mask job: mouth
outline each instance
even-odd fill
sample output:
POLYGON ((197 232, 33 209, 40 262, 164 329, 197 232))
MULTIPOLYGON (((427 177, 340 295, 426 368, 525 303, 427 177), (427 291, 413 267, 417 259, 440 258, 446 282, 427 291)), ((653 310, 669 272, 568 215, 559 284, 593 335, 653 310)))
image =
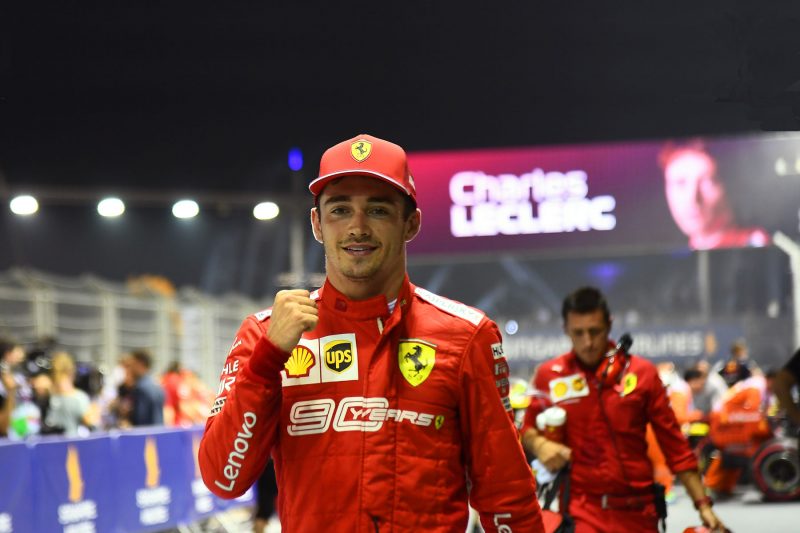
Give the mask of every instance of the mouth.
POLYGON ((341 247, 347 254, 358 257, 366 256, 370 254, 376 250, 377 246, 366 244, 357 243, 359 244, 350 244, 341 247))

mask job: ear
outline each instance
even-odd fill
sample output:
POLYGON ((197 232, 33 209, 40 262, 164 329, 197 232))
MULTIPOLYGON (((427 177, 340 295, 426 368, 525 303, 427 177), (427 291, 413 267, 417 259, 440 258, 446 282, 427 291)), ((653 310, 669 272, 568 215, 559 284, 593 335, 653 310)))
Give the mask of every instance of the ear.
POLYGON ((314 237, 317 242, 322 243, 323 241, 318 209, 315 207, 310 210, 310 219, 312 230, 314 237))
POLYGON ((421 228, 421 211, 417 208, 414 213, 412 213, 406 221, 405 224, 404 238, 406 242, 411 242, 418 234, 421 228))

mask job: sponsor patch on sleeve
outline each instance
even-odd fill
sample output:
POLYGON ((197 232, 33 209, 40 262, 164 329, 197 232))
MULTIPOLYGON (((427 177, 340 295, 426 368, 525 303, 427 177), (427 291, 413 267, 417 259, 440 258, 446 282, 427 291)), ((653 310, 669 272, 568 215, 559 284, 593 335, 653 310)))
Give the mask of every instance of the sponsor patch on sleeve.
POLYGON ((222 409, 226 401, 227 396, 223 396, 216 398, 214 402, 210 411, 209 417, 212 417, 218 414, 222 409))
POLYGON ((255 318, 260 322, 271 316, 272 308, 268 308, 254 313, 255 318))
POLYGON ((491 345, 492 354, 494 359, 499 359, 504 357, 504 352, 503 348, 502 343, 496 343, 491 345))
POLYGON ((456 301, 448 299, 416 286, 415 293, 429 303, 448 313, 466 320, 474 325, 478 325, 484 316, 482 312, 456 301))

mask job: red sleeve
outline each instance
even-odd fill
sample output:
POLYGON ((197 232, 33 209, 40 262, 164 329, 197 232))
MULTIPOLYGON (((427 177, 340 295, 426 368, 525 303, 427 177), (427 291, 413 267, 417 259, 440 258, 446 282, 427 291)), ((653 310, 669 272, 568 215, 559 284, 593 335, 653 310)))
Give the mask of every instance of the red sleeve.
POLYGON ((647 411, 650 415, 650 422, 659 445, 670 469, 674 473, 689 470, 696 470, 698 466, 696 457, 690 448, 687 440, 682 433, 675 414, 670 405, 667 391, 660 379, 654 366, 650 365, 643 373, 646 373, 647 380, 651 385, 648 390, 647 411))
POLYGON ((282 392, 280 371, 289 355, 275 346, 267 339, 265 322, 260 322, 253 315, 244 321, 238 332, 222 372, 219 390, 211 411, 199 449, 199 465, 204 482, 211 492, 222 498, 235 498, 244 493, 258 478, 266 463, 277 438, 282 392))
POLYGON ((486 532, 543 532, 541 513, 536 497, 534 478, 525 458, 513 420, 509 400, 508 365, 503 354, 500 335, 495 324, 487 319, 479 328, 471 341, 462 366, 461 381, 462 393, 459 407, 467 469, 471 484, 470 503, 480 513, 481 523, 486 532))
POLYGON ((527 429, 537 429, 536 424, 536 416, 553 404, 550 399, 549 386, 549 378, 546 376, 547 372, 543 370, 543 366, 540 365, 537 369, 532 380, 533 394, 531 398, 531 402, 526 409, 525 415, 521 431, 524 434, 527 429))

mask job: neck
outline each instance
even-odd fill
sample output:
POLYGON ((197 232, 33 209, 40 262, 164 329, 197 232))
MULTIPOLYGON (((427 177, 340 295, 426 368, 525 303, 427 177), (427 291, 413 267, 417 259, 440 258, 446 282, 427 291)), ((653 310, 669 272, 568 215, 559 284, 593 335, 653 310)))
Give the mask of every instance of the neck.
POLYGON ((348 278, 344 276, 333 276, 329 274, 328 278, 332 285, 340 292, 349 299, 355 301, 368 299, 383 295, 387 301, 391 301, 397 298, 404 282, 405 276, 395 276, 383 283, 377 282, 373 279, 365 280, 348 278))
POLYGON ((695 249, 708 249, 717 247, 720 243, 725 233, 721 231, 716 231, 692 236, 690 242, 690 246, 695 249))
POLYGON ((355 301, 373 298, 382 295, 389 301, 397 298, 406 277, 406 264, 404 254, 385 269, 381 269, 364 277, 350 277, 338 269, 329 268, 331 264, 326 261, 326 273, 328 281, 340 292, 349 299, 355 301))
POLYGON ((714 223, 709 228, 702 232, 694 235, 690 239, 692 247, 700 249, 711 248, 715 247, 721 242, 725 235, 731 228, 733 220, 729 210, 725 209, 716 219, 714 223))
POLYGON ((60 392, 64 393, 71 392, 75 388, 73 382, 68 379, 63 379, 58 381, 56 387, 60 392))

